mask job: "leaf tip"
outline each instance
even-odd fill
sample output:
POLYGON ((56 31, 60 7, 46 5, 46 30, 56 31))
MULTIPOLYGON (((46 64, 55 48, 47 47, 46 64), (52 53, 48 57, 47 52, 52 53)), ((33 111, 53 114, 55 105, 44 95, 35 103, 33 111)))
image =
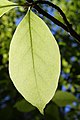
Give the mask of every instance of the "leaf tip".
POLYGON ((40 112, 43 116, 44 114, 44 109, 39 109, 40 112))
POLYGON ((44 114, 44 109, 46 105, 45 103, 45 105, 41 105, 37 107, 39 111, 43 116, 44 114))

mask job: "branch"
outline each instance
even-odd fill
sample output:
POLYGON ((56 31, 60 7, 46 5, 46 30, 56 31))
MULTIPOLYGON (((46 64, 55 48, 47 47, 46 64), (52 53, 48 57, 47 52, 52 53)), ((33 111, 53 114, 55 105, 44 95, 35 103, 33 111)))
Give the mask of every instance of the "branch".
POLYGON ((56 25, 60 26, 62 28, 66 31, 71 34, 71 36, 73 36, 74 38, 76 38, 77 42, 79 42, 80 43, 80 35, 76 33, 76 31, 74 31, 74 29, 72 27, 72 25, 68 21, 64 13, 58 6, 48 1, 39 1, 39 0, 34 2, 34 3, 33 0, 27 0, 28 2, 32 2, 33 3, 33 6, 41 14, 45 16, 50 19, 51 21, 54 22, 56 25), (49 14, 39 7, 37 4, 46 4, 52 7, 52 8, 55 8, 60 14, 62 16, 63 19, 64 20, 65 24, 64 24, 49 14), (65 25, 65 24, 67 24, 65 25))
POLYGON ((38 12, 44 16, 45 16, 50 19, 50 20, 56 24, 61 27, 68 32, 69 32, 66 25, 65 25, 55 18, 46 12, 37 5, 33 7, 38 11, 38 12))
POLYGON ((68 21, 65 15, 61 9, 56 5, 48 1, 38 1, 40 0, 34 2, 35 5, 40 4, 46 4, 52 7, 53 8, 54 8, 59 12, 67 26, 72 26, 68 21))

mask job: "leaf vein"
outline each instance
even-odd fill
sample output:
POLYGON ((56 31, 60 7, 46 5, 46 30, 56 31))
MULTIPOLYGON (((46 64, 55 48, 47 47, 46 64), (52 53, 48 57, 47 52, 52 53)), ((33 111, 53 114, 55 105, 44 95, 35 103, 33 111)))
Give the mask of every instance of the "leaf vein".
POLYGON ((33 67, 35 79, 37 90, 38 94, 40 99, 39 99, 41 103, 42 100, 39 92, 37 80, 36 75, 35 66, 34 59, 33 46, 32 35, 31 31, 31 27, 30 14, 30 10, 29 13, 29 30, 30 36, 31 48, 32 57, 33 67))

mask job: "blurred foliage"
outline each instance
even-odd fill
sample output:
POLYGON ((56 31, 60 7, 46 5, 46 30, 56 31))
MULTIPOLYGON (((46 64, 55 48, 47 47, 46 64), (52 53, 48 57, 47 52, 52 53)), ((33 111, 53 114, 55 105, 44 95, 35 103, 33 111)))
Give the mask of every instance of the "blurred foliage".
MULTIPOLYGON (((77 101, 68 106, 66 106, 68 103, 66 99, 66 105, 63 107, 59 107, 59 104, 61 104, 61 100, 57 105, 57 101, 56 103, 51 101, 46 107, 44 116, 41 115, 38 110, 29 104, 30 103, 21 102, 21 100, 24 100, 20 94, 17 91, 13 85, 10 79, 8 71, 8 55, 10 42, 13 34, 18 24, 25 14, 22 9, 18 8, 11 10, 11 11, 0 18, 0 118, 3 120, 80 120, 80 103, 78 102, 77 101)), ((60 48, 62 64, 61 63, 62 69, 59 83, 58 90, 62 90, 68 92, 70 92, 71 96, 69 98, 69 96, 65 94, 68 100, 71 98, 72 94, 80 101, 80 54, 80 44, 76 42, 76 40, 61 28, 56 25, 54 25, 51 21, 44 17, 45 16, 40 15, 40 16, 47 24, 51 30, 55 37, 58 43, 60 48)), ((63 10, 76 32, 80 34, 80 0, 54 0, 52 2, 59 6, 63 10)), ((63 22, 63 21, 58 12, 50 7, 46 5, 42 5, 41 7, 45 10, 52 15, 53 15, 59 20, 63 22)), ((58 97, 58 101, 62 99, 60 99, 61 97, 64 99, 63 102, 64 104, 65 102, 65 97, 59 95, 58 97)), ((17 0, 15 1, 21 3, 25 2, 25 0, 17 0)), ((15 0, 10 0, 14 2, 15 0)), ((35 10, 34 11, 38 14, 35 10)), ((72 102, 74 101, 73 99, 72 102)))
POLYGON ((73 103, 74 102, 78 102, 77 98, 72 94, 68 92, 60 91, 62 90, 57 90, 57 91, 54 96, 52 100, 54 103, 60 107, 66 107, 64 106, 69 105, 73 103))

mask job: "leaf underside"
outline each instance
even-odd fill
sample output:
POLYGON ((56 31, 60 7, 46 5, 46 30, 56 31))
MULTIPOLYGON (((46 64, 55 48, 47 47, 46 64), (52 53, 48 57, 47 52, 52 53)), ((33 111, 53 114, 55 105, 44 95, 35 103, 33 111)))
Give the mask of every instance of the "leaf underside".
POLYGON ((7 0, 0 0, 0 17, 7 12, 13 8, 17 7, 15 6, 10 6, 12 5, 16 5, 16 3, 11 2, 7 0))
POLYGON ((10 76, 16 88, 28 102, 30 102, 32 105, 37 107, 42 114, 43 112, 43 110, 46 104, 51 100, 55 93, 56 89, 58 85, 58 81, 60 73, 60 54, 58 46, 55 39, 51 33, 49 29, 45 23, 35 14, 31 11, 29 11, 18 26, 14 34, 13 38, 11 42, 9 54, 9 70, 10 76))

